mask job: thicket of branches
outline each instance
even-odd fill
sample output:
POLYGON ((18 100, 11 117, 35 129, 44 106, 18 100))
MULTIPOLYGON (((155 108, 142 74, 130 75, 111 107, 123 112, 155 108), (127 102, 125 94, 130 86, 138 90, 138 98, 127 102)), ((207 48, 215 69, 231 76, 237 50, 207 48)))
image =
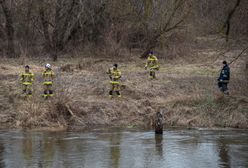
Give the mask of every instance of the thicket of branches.
POLYGON ((73 49, 88 46, 96 47, 109 52, 111 54, 118 55, 121 49, 141 49, 141 57, 146 57, 147 53, 154 48, 166 46, 166 41, 173 37, 174 33, 189 31, 196 36, 206 34, 211 34, 223 32, 227 38, 231 36, 237 38, 248 35, 248 5, 246 0, 162 0, 0 0, 0 56, 17 57, 23 53, 30 55, 38 55, 41 53, 48 53, 55 61, 60 52, 67 52, 73 49))

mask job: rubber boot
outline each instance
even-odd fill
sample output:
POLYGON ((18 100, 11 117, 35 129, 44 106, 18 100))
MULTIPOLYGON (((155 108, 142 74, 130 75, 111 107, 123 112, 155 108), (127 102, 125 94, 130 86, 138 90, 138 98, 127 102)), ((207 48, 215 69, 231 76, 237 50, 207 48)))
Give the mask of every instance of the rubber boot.
POLYGON ((26 90, 24 90, 23 89, 22 94, 26 94, 26 90))
POLYGON ((47 90, 45 90, 43 96, 46 100, 47 99, 49 95, 47 90))
POLYGON ((28 91, 27 92, 27 97, 32 97, 32 91, 30 90, 28 91))
POLYGON ((109 98, 112 99, 113 97, 113 91, 111 91, 113 90, 109 91, 109 98))
POLYGON ((119 91, 116 91, 116 93, 119 99, 120 98, 122 97, 119 91))
POLYGON ((52 97, 54 95, 52 90, 49 90, 49 97, 52 97))

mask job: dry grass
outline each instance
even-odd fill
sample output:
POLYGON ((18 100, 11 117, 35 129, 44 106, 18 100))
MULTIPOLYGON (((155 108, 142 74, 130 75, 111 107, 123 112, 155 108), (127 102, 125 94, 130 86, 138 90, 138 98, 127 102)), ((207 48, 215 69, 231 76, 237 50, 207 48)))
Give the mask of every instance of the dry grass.
POLYGON ((247 98, 240 98, 233 96, 228 97, 218 94, 214 95, 208 95, 210 96, 202 95, 195 95, 182 97, 178 99, 173 100, 168 104, 167 108, 169 111, 166 115, 166 119, 169 125, 178 125, 194 127, 228 127, 243 128, 247 128, 248 122, 248 116, 247 112, 248 108, 248 103, 247 98))
MULTIPOLYGON (((78 126, 89 127, 93 125, 122 125, 145 126, 152 125, 152 120, 154 113, 160 109, 164 109, 165 123, 169 126, 187 126, 194 127, 198 126, 209 127, 238 127, 247 128, 248 124, 248 101, 243 90, 245 86, 240 84, 242 84, 243 79, 234 77, 232 81, 239 81, 230 84, 230 88, 232 96, 223 96, 217 94, 216 79, 219 67, 215 65, 208 66, 204 64, 174 64, 162 63, 162 67, 158 75, 158 80, 152 81, 148 79, 148 75, 144 68, 144 61, 142 60, 131 58, 127 61, 124 59, 116 58, 112 60, 108 59, 87 57, 82 59, 78 58, 66 59, 56 62, 53 66, 57 76, 55 83, 56 89, 56 96, 50 100, 43 100, 41 97, 42 90, 41 79, 42 66, 47 60, 34 61, 26 60, 24 64, 30 63, 32 70, 36 75, 36 81, 34 85, 35 92, 32 100, 24 100, 19 96, 20 90, 17 80, 17 75, 21 72, 22 68, 18 60, 4 60, 0 66, 2 70, 0 76, 1 80, 0 87, 4 92, 3 94, 8 100, 6 109, 1 110, 1 115, 5 116, 6 120, 1 123, 8 123, 15 127, 31 128, 52 127, 66 128, 78 126), (119 62, 123 75, 122 82, 126 85, 126 89, 122 91, 124 98, 110 100, 107 95, 109 87, 108 77, 105 73, 107 69, 114 62, 119 62), (11 109, 11 113, 7 112, 11 109)), ((233 74, 240 72, 235 70, 233 74)), ((0 103, 6 101, 0 99, 0 103)))

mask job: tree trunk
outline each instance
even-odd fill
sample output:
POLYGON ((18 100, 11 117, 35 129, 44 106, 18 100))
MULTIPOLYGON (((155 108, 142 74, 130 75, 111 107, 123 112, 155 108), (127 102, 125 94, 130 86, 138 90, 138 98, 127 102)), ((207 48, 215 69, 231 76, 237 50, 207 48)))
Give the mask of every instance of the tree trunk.
POLYGON ((147 21, 150 16, 151 16, 153 8, 153 0, 143 0, 144 6, 144 14, 147 21))
POLYGON ((70 22, 71 20, 72 22, 73 16, 73 11, 74 7, 76 4, 75 0, 72 0, 71 4, 69 5, 71 5, 67 12, 65 22, 64 20, 64 25, 63 25, 60 33, 59 40, 61 44, 61 49, 63 49, 65 44, 68 39, 68 37, 66 33, 67 33, 70 22))
POLYGON ((0 0, 0 3, 2 7, 5 17, 6 21, 6 25, 5 27, 8 41, 7 54, 10 57, 16 57, 14 42, 14 33, 13 20, 10 9, 9 9, 5 0, 0 0))
POLYGON ((248 58, 246 58, 245 72, 245 76, 247 82, 248 80, 248 58))
POLYGON ((226 37, 226 41, 230 40, 229 39, 230 27, 230 23, 233 16, 233 15, 240 4, 241 0, 236 0, 235 6, 234 7, 228 14, 227 18, 223 27, 224 28, 226 28, 226 32, 225 33, 226 37))
POLYGON ((63 9, 62 10, 63 2, 61 0, 57 0, 56 3, 55 20, 55 26, 53 30, 52 37, 52 47, 51 45, 52 49, 51 56, 54 62, 55 61, 57 60, 57 56, 58 50, 62 50, 63 48, 63 47, 59 38, 60 36, 61 19, 62 20, 63 20, 62 15, 61 13, 63 9))
POLYGON ((32 10, 33 4, 33 0, 30 0, 28 4, 27 10, 26 21, 25 36, 25 38, 24 36, 26 46, 25 47, 26 51, 28 51, 30 43, 31 38, 30 29, 30 25, 32 10))
POLYGON ((45 8, 43 0, 41 0, 41 2, 40 6, 41 6, 39 10, 40 19, 41 19, 43 33, 45 41, 45 49, 48 51, 50 51, 52 47, 51 46, 51 42, 50 38, 49 29, 48 19, 47 17, 46 19, 45 8))
POLYGON ((62 50, 63 50, 67 43, 70 39, 71 36, 77 25, 76 23, 78 22, 79 17, 77 17, 74 15, 80 14, 81 10, 74 9, 78 6, 76 5, 80 5, 78 0, 74 0, 68 1, 69 5, 65 3, 64 4, 61 0, 57 0, 56 10, 55 15, 55 26, 53 32, 52 38, 52 42, 53 54, 52 53, 53 60, 57 60, 57 53, 62 50))

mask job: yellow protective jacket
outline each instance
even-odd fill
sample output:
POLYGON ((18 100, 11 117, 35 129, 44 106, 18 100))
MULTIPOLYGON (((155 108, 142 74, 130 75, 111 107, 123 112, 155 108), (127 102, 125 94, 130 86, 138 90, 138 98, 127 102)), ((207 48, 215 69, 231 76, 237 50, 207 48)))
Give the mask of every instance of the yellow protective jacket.
POLYGON ((34 74, 31 72, 28 73, 24 72, 20 74, 20 79, 23 85, 32 85, 32 84, 34 80, 34 74))
POLYGON ((51 69, 49 70, 45 70, 42 74, 42 75, 44 82, 43 84, 45 85, 49 85, 53 84, 53 79, 55 78, 55 74, 51 69))
POLYGON ((121 77, 121 71, 118 69, 110 68, 107 72, 107 74, 109 74, 111 81, 112 84, 117 83, 115 84, 119 84, 119 82, 117 82, 121 77))
POLYGON ((157 57, 154 55, 150 55, 149 57, 148 55, 147 61, 145 67, 147 67, 151 69, 159 69, 159 65, 157 57))

